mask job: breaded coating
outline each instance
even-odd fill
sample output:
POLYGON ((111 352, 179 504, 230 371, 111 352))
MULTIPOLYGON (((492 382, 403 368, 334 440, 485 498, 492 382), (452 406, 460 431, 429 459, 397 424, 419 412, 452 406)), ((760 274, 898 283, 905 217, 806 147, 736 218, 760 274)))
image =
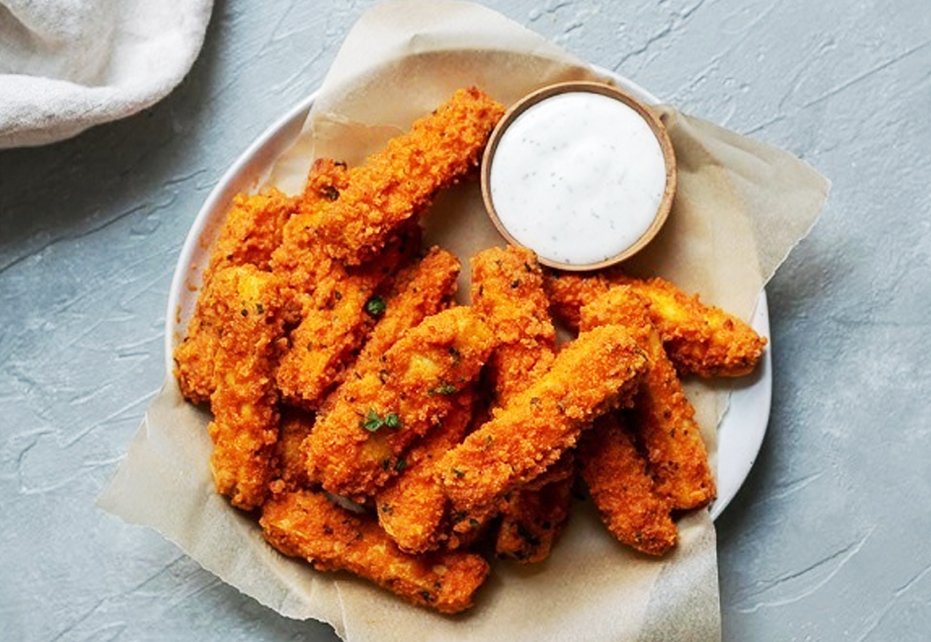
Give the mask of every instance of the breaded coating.
POLYGON ((346 163, 331 159, 321 158, 314 161, 309 172, 301 198, 300 206, 303 213, 312 213, 320 209, 320 205, 337 200, 340 194, 348 185, 349 170, 346 163))
POLYGON ((282 277, 293 290, 300 295, 312 295, 320 286, 321 290, 318 300, 326 301, 336 282, 345 277, 346 271, 341 263, 336 262, 325 252, 319 238, 312 233, 324 214, 324 205, 336 201, 348 185, 349 170, 345 164, 326 159, 317 159, 312 166, 300 202, 300 211, 289 219, 284 227, 280 244, 272 254, 271 268, 282 277))
POLYGON ((582 477, 606 527, 620 542, 649 555, 662 555, 677 543, 677 529, 670 516, 671 508, 667 499, 655 492, 653 479, 648 474, 646 462, 637 450, 633 437, 617 413, 609 413, 598 420, 593 428, 582 436, 578 450, 582 477))
POLYGON ((467 437, 463 443, 444 456, 440 463, 440 474, 445 491, 457 510, 467 510, 490 503, 518 485, 534 479, 576 443, 581 430, 602 412, 629 401, 647 367, 647 358, 621 326, 604 326, 582 334, 562 349, 548 372, 504 407, 495 410, 492 419, 467 437))
POLYGON ((456 307, 428 318, 409 331, 370 368, 354 374, 340 386, 332 408, 320 416, 305 444, 308 455, 308 473, 311 480, 320 481, 328 492, 357 499, 373 495, 399 472, 399 462, 414 440, 436 427, 453 408, 455 394, 475 378, 494 347, 494 339, 490 330, 469 307, 456 307))
MULTIPOLYGON (((495 393, 495 402, 501 406, 506 405, 547 371, 555 358, 555 330, 549 315, 549 301, 543 289, 542 272, 534 254, 530 250, 511 246, 505 248, 490 248, 472 257, 472 303, 493 329, 501 343, 492 355, 487 368, 489 381, 495 393)), ((503 504, 501 524, 496 539, 496 554, 523 562, 539 562, 547 557, 556 536, 567 518, 573 480, 571 458, 568 453, 527 487, 514 490, 503 504)), ((482 521, 469 516, 473 523, 482 521)))
POLYGON ((369 157, 363 165, 350 169, 347 186, 338 199, 321 210, 321 219, 316 227, 305 232, 309 244, 318 236, 322 239, 330 256, 349 265, 358 265, 380 250, 389 236, 400 224, 425 208, 437 191, 453 184, 477 166, 490 133, 504 112, 504 107, 473 87, 460 90, 431 114, 415 122, 410 131, 389 141, 385 148, 369 157))
POLYGON ((581 313, 581 329, 585 330, 610 324, 622 324, 650 358, 650 366, 636 399, 635 408, 636 424, 648 458, 651 473, 656 482, 658 492, 670 499, 673 509, 691 509, 701 507, 713 500, 716 492, 714 479, 699 426, 694 419, 694 409, 686 397, 673 365, 667 356, 659 335, 650 320, 649 309, 653 304, 631 286, 620 285, 614 287, 584 307, 581 313))
POLYGON ((697 295, 689 296, 669 282, 658 277, 634 284, 637 292, 650 301, 651 318, 659 331, 667 352, 681 372, 707 377, 721 376, 734 377, 743 376, 753 371, 760 359, 767 341, 756 333, 749 325, 719 308, 702 304, 697 295))
POLYGON ((286 489, 291 490, 307 487, 309 483, 306 474, 306 455, 302 447, 303 442, 312 430, 315 416, 311 413, 293 408, 288 408, 283 413, 280 424, 279 436, 276 445, 276 457, 278 465, 278 478, 272 487, 273 491, 280 492, 286 489))
POLYGON ((395 279, 392 292, 385 298, 385 309, 353 366, 353 370, 363 370, 371 367, 406 331, 422 322, 426 318, 434 315, 447 308, 456 290, 457 280, 461 266, 454 254, 435 246, 429 250, 423 259, 401 271, 395 279))
POLYGON ((565 452, 557 462, 536 479, 512 492, 502 513, 502 519, 495 542, 495 552, 498 557, 512 560, 522 563, 539 563, 548 557, 557 537, 568 519, 575 476, 574 450, 565 452))
POLYGON ((703 304, 697 295, 689 296, 668 281, 658 278, 643 280, 631 278, 615 272, 590 276, 550 272, 546 275, 545 285, 555 316, 570 327, 578 327, 581 307, 609 289, 612 285, 627 284, 651 302, 650 313, 652 321, 661 335, 666 351, 680 373, 708 377, 721 376, 734 377, 746 375, 753 370, 760 359, 767 340, 756 333, 749 325, 719 308, 703 304))
POLYGON ((304 490, 273 497, 265 504, 260 522, 265 539, 274 547, 286 555, 306 559, 319 571, 345 570, 367 579, 415 604, 449 614, 461 612, 472 605, 474 594, 488 576, 489 566, 480 555, 465 553, 440 553, 432 555, 414 556, 401 552, 371 517, 356 515, 329 502, 323 493, 304 490))
POLYGON ((279 427, 279 419, 273 373, 277 342, 284 332, 280 312, 284 303, 279 281, 270 273, 261 271, 253 266, 236 266, 217 272, 210 283, 225 308, 222 315, 225 331, 219 339, 214 359, 216 388, 211 397, 211 410, 215 418, 207 427, 215 446, 210 461, 217 492, 230 497, 233 505, 248 510, 259 506, 264 500, 273 471, 272 460, 279 427))
POLYGON ((383 253, 365 265, 350 271, 339 268, 333 270, 319 281, 313 294, 305 304, 299 325, 290 332, 290 344, 280 361, 276 377, 278 387, 284 399, 292 404, 313 410, 318 409, 328 393, 340 380, 345 370, 380 316, 372 306, 373 302, 382 301, 380 295, 400 267, 408 262, 419 245, 419 233, 414 240, 407 235, 393 241, 383 253))
POLYGON ((375 501, 379 524, 402 550, 412 553, 421 553, 438 547, 442 523, 446 515, 447 499, 435 476, 436 464, 440 457, 463 440, 470 425, 475 397, 474 391, 469 388, 455 395, 455 405, 440 425, 409 451, 405 458, 405 467, 401 474, 378 493, 375 501))
POLYGON ((472 304, 494 331, 499 343, 488 364, 489 380, 499 405, 505 405, 549 369, 554 358, 555 344, 555 330, 548 312, 549 302, 543 289, 542 273, 532 251, 511 246, 506 248, 489 248, 472 257, 472 277, 471 288, 472 304))
POLYGON ((208 289, 214 274, 227 267, 241 265, 253 265, 263 270, 268 269, 272 252, 281 240, 283 228, 287 220, 297 209, 296 201, 271 188, 254 195, 239 194, 234 199, 214 247, 209 263, 202 276, 202 292, 188 325, 185 339, 175 350, 175 374, 184 397, 195 403, 207 402, 214 389, 213 357, 222 328, 223 318, 216 315, 216 301, 203 293, 208 289))
POLYGON ((602 272, 591 274, 582 274, 571 272, 561 272, 554 270, 547 270, 544 275, 544 289, 550 301, 550 308, 554 317, 570 329, 575 330, 579 328, 581 310, 583 306, 605 292, 611 287, 608 277, 602 272))

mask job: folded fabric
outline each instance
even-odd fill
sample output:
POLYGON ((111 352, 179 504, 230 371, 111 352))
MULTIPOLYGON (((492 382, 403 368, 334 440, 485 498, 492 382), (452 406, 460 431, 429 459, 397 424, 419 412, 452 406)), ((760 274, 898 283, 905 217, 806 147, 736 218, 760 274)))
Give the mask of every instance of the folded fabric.
POLYGON ((214 0, 0 0, 0 148, 39 145, 70 138, 91 126, 132 115, 162 99, 184 78, 200 51, 214 0))

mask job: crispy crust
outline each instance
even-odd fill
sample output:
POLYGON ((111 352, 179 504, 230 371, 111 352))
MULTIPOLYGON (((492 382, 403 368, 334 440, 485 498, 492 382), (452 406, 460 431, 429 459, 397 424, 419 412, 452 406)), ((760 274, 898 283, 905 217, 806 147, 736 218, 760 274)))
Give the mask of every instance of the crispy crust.
POLYGON ((323 209, 320 224, 306 234, 308 241, 315 237, 322 239, 330 256, 349 265, 358 265, 380 250, 393 229, 428 205, 435 192, 454 183, 477 166, 490 132, 503 114, 504 108, 476 88, 461 89, 431 114, 415 122, 410 131, 391 140, 383 150, 369 157, 363 166, 351 169, 347 187, 338 199, 323 209))
POLYGON ((625 276, 616 272, 588 276, 551 272, 545 276, 545 288, 551 301, 553 314, 571 328, 578 328, 581 308, 605 292, 613 285, 628 285, 651 302, 650 314, 669 356, 681 374, 693 374, 704 377, 724 376, 731 377, 743 376, 751 372, 759 361, 766 344, 766 339, 758 335, 749 325, 719 308, 703 304, 697 295, 689 296, 668 281, 658 278, 643 280, 625 276))
POLYGON ((260 523, 266 540, 285 555, 304 558, 320 571, 346 570, 367 579, 415 604, 449 614, 461 612, 472 605, 474 595, 489 573, 488 563, 478 555, 466 553, 442 553, 417 557, 401 552, 372 519, 351 513, 330 503, 321 492, 300 491, 276 496, 266 503, 260 523))
POLYGON ((568 519, 575 476, 574 451, 567 451, 554 465, 526 486, 515 490, 507 500, 495 542, 495 553, 500 558, 509 559, 522 563, 539 563, 548 557, 556 540, 568 519))
POLYGON ((411 232, 415 238, 408 235, 395 239, 383 253, 367 264, 351 271, 336 267, 319 281, 312 296, 306 300, 300 323, 290 334, 290 346, 282 357, 276 376, 277 384, 285 401, 312 410, 318 409, 328 393, 341 379, 353 357, 375 325, 376 319, 366 311, 366 302, 387 288, 398 269, 409 261, 419 245, 419 228, 411 232))
POLYGON ((233 505, 247 510, 259 506, 264 500, 273 471, 272 459, 278 434, 277 396, 272 378, 277 340, 284 334, 280 313, 284 302, 279 281, 272 275, 251 266, 236 266, 217 272, 209 285, 224 308, 215 310, 223 320, 225 331, 219 339, 214 359, 216 388, 211 397, 211 407, 214 417, 208 428, 214 447, 210 463, 218 493, 229 496, 233 505))
POLYGON ((308 455, 308 473, 311 479, 320 481, 329 492, 358 498, 371 496, 397 474, 398 461, 414 441, 438 425, 453 407, 452 393, 464 387, 476 377, 494 346, 494 340, 490 330, 469 307, 450 309, 428 318, 407 333, 370 368, 356 373, 339 388, 332 408, 320 417, 305 445, 308 455), (383 426, 371 433, 363 425, 372 412, 376 418, 396 414, 400 427, 383 426))
POLYGON ((668 500, 656 493, 644 459, 638 452, 633 437, 616 412, 601 417, 592 429, 586 432, 580 441, 578 452, 582 476, 605 525, 618 541, 646 554, 660 556, 676 545, 677 529, 670 516, 670 506, 668 500))
POLYGON ((490 248, 472 257, 472 304, 493 330, 500 344, 493 354, 488 364, 489 382, 495 392, 497 405, 505 405, 549 369, 554 358, 555 346, 555 330, 548 312, 549 303, 542 286, 542 273, 532 251, 511 246, 507 248, 490 248))
POLYGON ((606 409, 629 401, 647 366, 647 358, 621 326, 604 326, 580 335, 577 339, 562 349, 548 372, 506 406, 495 411, 492 419, 470 435, 463 443, 445 456, 440 463, 440 474, 445 491, 456 510, 469 510, 488 505, 518 485, 534 479, 574 444, 583 428, 606 409))
POLYGON ((312 430, 315 415, 298 409, 288 408, 283 412, 280 424, 279 436, 276 445, 276 459, 278 467, 277 479, 273 482, 272 489, 275 493, 286 489, 293 490, 306 487, 310 484, 306 474, 306 456, 302 447, 303 442, 312 430))
POLYGON ((407 468, 376 496, 376 507, 380 525, 402 550, 412 553, 420 553, 437 548, 441 542, 441 528, 446 515, 447 501, 440 485, 435 477, 436 463, 443 454, 460 443, 465 436, 471 421, 475 395, 471 388, 457 394, 454 406, 440 426, 428 435, 410 451, 406 457, 407 468))
POLYGON ((685 396, 674 367, 667 356, 659 336, 651 322, 649 312, 652 302, 639 294, 638 289, 623 285, 614 287, 585 306, 581 313, 581 327, 585 330, 608 324, 620 324, 627 328, 650 359, 650 366, 635 404, 636 426, 641 436, 659 493, 669 498, 675 509, 691 509, 703 506, 714 499, 716 490, 700 428, 694 418, 694 408, 685 396))

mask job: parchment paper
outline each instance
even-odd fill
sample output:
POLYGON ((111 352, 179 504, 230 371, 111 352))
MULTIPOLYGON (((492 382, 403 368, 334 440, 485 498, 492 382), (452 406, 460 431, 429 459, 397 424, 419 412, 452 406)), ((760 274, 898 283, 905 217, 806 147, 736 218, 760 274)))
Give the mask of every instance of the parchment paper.
MULTIPOLYGON (((100 506, 130 522, 152 526, 218 577, 283 615, 327 621, 345 640, 580 640, 713 640, 721 638, 714 527, 706 511, 693 512, 679 522, 680 545, 660 562, 640 556, 617 544, 604 530, 589 504, 577 503, 568 528, 547 563, 529 568, 499 561, 471 612, 451 618, 413 607, 350 575, 319 574, 304 564, 279 555, 265 544, 255 523, 215 494, 207 463, 211 446, 206 432, 207 414, 183 401, 171 376, 152 403, 127 455, 98 501, 100 506)), ((267 182, 291 192, 299 190, 313 157, 326 156, 356 163, 462 86, 475 84, 507 105, 543 84, 596 77, 589 67, 528 30, 484 7, 464 2, 403 0, 383 3, 366 13, 347 36, 297 143, 276 163, 267 182)), ((676 204, 660 236, 627 267, 634 273, 663 276, 748 319, 762 287, 795 244, 807 234, 826 198, 829 184, 817 172, 789 154, 663 106, 680 167, 676 204)), ((502 242, 483 213, 478 186, 466 183, 440 196, 426 218, 427 237, 467 259, 475 250, 502 242)), ((722 388, 690 381, 687 387, 714 455, 714 431, 727 396, 722 388)))

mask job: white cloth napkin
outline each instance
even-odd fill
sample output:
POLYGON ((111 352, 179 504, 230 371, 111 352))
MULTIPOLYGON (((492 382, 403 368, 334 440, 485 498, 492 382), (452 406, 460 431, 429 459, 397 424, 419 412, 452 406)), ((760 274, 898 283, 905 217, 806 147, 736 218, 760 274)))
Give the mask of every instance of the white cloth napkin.
POLYGON ((0 0, 0 148, 46 144, 71 137, 90 127, 137 113, 167 95, 185 76, 199 53, 214 0, 0 0))

